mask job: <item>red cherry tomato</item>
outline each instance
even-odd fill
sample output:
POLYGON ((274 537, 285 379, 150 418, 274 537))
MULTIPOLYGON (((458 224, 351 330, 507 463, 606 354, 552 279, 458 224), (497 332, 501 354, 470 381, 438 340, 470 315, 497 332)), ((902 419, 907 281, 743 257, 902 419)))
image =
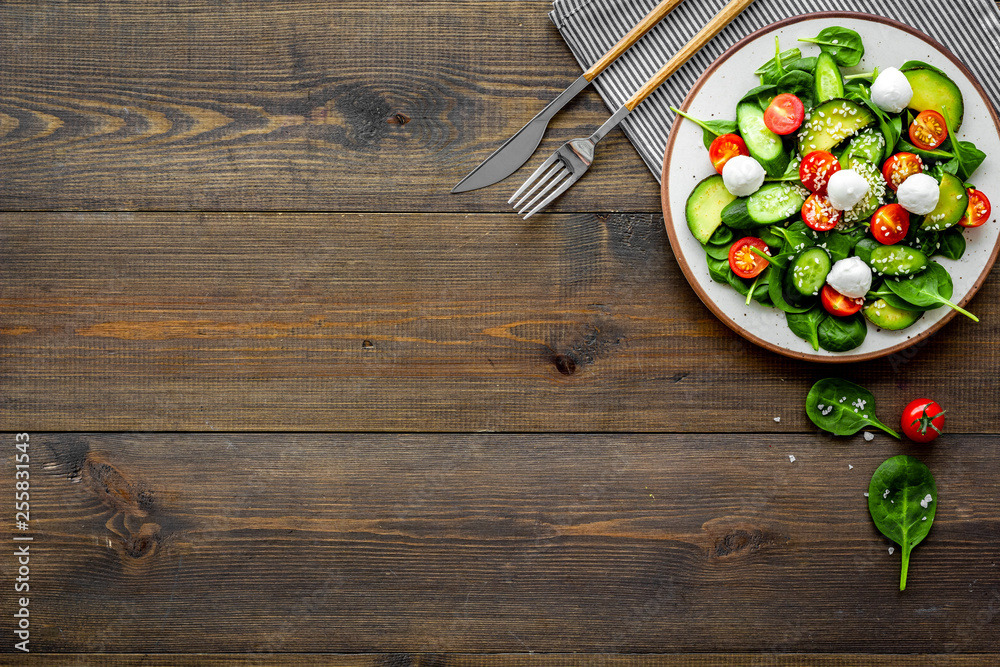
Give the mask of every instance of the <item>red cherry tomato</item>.
POLYGON ((905 435, 913 441, 924 443, 935 439, 940 435, 945 423, 944 411, 939 404, 929 399, 917 399, 908 404, 904 410, 901 419, 901 427, 905 435))
POLYGON ((780 135, 787 135, 793 133, 801 126, 805 116, 804 104, 795 94, 784 93, 776 96, 770 103, 764 112, 763 119, 765 126, 774 133, 780 135))
POLYGON ((717 137, 712 142, 709 148, 709 156, 712 163, 717 172, 721 174, 725 163, 730 159, 738 155, 749 156, 749 152, 743 139, 739 136, 735 134, 725 134, 717 137))
POLYGON ((991 214, 991 206, 989 200, 984 193, 974 188, 968 188, 969 203, 966 211, 959 223, 961 225, 965 227, 977 227, 987 222, 991 214))
POLYGON ((803 186, 812 192, 825 195, 829 177, 841 169, 841 165, 835 156, 826 151, 813 151, 804 156, 799 168, 799 176, 803 186))
POLYGON ((729 264, 734 273, 741 278, 754 278, 764 270, 769 264, 768 260, 753 252, 750 248, 753 247, 766 254, 770 254, 766 243, 758 237, 745 237, 733 243, 729 251, 729 264))
POLYGON ((932 110, 924 110, 919 113, 909 127, 908 134, 911 142, 918 148, 925 150, 932 150, 940 146, 948 135, 948 129, 944 118, 939 112, 932 110))
POLYGON ((886 245, 893 245, 904 239, 909 230, 909 212, 896 202, 882 206, 872 215, 870 229, 875 240, 886 245))
POLYGON ((882 172, 884 178, 891 189, 895 191, 904 180, 911 175, 918 173, 922 173, 923 167, 921 159, 916 154, 905 152, 901 152, 893 155, 884 162, 882 172))
POLYGON ((801 210, 801 216, 805 224, 810 228, 817 231, 828 231, 834 228, 841 219, 842 212, 834 208, 825 195, 812 194, 805 201, 801 210))
POLYGON ((858 312, 864 306, 864 298, 850 298, 845 296, 837 291, 829 285, 824 285, 821 291, 821 303, 825 310, 832 315, 844 317, 852 315, 858 312))

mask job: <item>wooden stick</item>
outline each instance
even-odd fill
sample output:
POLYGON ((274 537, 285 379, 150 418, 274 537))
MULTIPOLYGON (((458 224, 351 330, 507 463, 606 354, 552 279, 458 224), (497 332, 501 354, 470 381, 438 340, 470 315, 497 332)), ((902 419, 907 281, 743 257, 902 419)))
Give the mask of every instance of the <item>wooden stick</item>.
POLYGON ((583 75, 587 81, 591 81, 602 72, 623 53, 679 4, 683 0, 663 0, 590 68, 583 75))

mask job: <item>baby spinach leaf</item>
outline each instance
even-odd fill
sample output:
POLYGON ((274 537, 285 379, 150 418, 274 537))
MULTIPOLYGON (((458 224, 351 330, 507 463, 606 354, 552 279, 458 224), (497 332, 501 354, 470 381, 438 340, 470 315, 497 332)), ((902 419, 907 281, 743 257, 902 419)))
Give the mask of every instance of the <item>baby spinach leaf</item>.
POLYGON ((953 284, 951 278, 946 269, 936 262, 930 262, 927 269, 905 279, 898 279, 886 280, 885 286, 900 297, 916 306, 931 306, 935 304, 948 306, 977 322, 978 318, 949 300, 953 292, 953 284))
POLYGON ((955 163, 955 171, 953 172, 961 181, 967 181, 975 170, 982 164, 986 157, 985 153, 978 149, 972 142, 966 141, 955 141, 952 145, 952 149, 955 156, 948 164, 955 163))
POLYGON ((897 455, 885 461, 875 470, 870 482, 868 494, 869 511, 876 526, 881 533, 901 546, 902 554, 900 581, 900 591, 905 590, 911 550, 926 537, 934 520, 938 498, 935 479, 926 465, 910 455, 897 455))
POLYGON ((864 54, 864 47, 860 34, 853 30, 836 26, 825 28, 814 38, 801 38, 797 41, 817 44, 821 50, 830 54, 840 67, 853 67, 859 63, 864 54))
POLYGON ((860 312, 848 317, 829 317, 820 322, 818 329, 818 341, 821 348, 833 352, 844 352, 858 347, 864 342, 867 332, 867 324, 860 312))
POLYGON ((815 70, 817 59, 814 55, 807 57, 803 57, 788 63, 785 66, 787 71, 796 70, 801 70, 813 74, 815 70))
POLYGON ((874 397, 868 390, 852 382, 839 378, 825 378, 816 382, 810 390, 806 399, 806 412, 812 422, 820 428, 836 435, 850 435, 867 426, 874 426, 897 438, 901 437, 876 418, 874 397))
POLYGON ((935 253, 939 254, 948 259, 957 260, 963 256, 966 249, 966 240, 963 232, 963 228, 959 226, 953 226, 942 233, 939 238, 940 246, 935 248, 935 253))
POLYGON ((815 102, 814 97, 814 79, 813 75, 801 70, 792 70, 783 75, 777 82, 777 86, 782 92, 795 94, 802 102, 806 109, 812 108, 815 102))
POLYGON ((909 60, 902 64, 899 69, 904 72, 911 69, 927 69, 936 72, 936 73, 946 77, 948 76, 943 70, 919 60, 909 60))
POLYGON ((793 48, 776 54, 775 58, 768 61, 753 73, 760 76, 762 84, 771 84, 775 83, 784 75, 791 63, 801 58, 801 51, 797 48, 793 48))
POLYGON ((737 133, 737 125, 735 121, 725 120, 709 120, 705 121, 696 118, 671 105, 670 109, 682 117, 694 123, 703 129, 703 141, 707 150, 714 139, 725 134, 737 133))
POLYGON ((748 102, 757 104, 762 110, 766 110, 771 100, 778 92, 776 85, 771 84, 758 86, 746 92, 739 102, 748 102))
POLYGON ((705 250, 708 257, 717 260, 726 260, 728 264, 728 256, 730 245, 702 244, 703 249, 705 250))
POLYGON ((816 351, 820 350, 818 327, 828 316, 825 310, 818 304, 805 311, 799 312, 783 309, 786 313, 786 322, 790 330, 797 336, 809 342, 816 351))
POLYGON ((710 238, 708 243, 715 245, 719 245, 730 244, 734 237, 733 231, 725 225, 720 225, 715 231, 710 238))
POLYGON ((728 261, 728 256, 724 259, 716 259, 709 256, 707 259, 707 264, 710 276, 713 281, 725 284, 728 282, 728 274, 731 272, 728 261))
POLYGON ((935 309, 941 305, 937 304, 930 306, 918 306, 903 299, 893 292, 884 283, 876 289, 870 290, 866 295, 866 299, 875 300, 881 298, 889 305, 899 309, 922 312, 935 309))

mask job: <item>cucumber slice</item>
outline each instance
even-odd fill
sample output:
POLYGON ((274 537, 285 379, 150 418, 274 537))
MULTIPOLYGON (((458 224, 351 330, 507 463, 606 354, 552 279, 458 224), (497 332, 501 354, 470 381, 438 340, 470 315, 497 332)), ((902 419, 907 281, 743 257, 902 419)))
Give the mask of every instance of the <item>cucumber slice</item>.
POLYGON ((820 104, 811 111, 798 135, 798 152, 803 156, 817 150, 829 151, 844 140, 876 122, 876 118, 869 110, 846 99, 834 99, 820 104))
POLYGON ((934 109, 949 119, 949 130, 953 133, 957 132, 963 121, 964 109, 964 103, 962 93, 956 84, 940 70, 920 67, 918 63, 904 65, 903 73, 909 82, 914 93, 907 107, 917 112, 934 109))
POLYGON ((746 204, 747 214, 757 225, 773 224, 784 220, 801 211, 805 198, 801 188, 783 182, 766 184, 747 198, 746 204))
POLYGON ((882 329, 894 331, 904 329, 912 325, 922 316, 922 312, 901 309, 893 306, 880 298, 866 305, 862 311, 865 317, 873 324, 882 329))
POLYGON ((703 180, 695 186, 686 203, 685 212, 688 227, 694 237, 702 244, 708 243, 709 240, 722 223, 721 212, 737 198, 726 189, 721 175, 715 174, 703 180))
POLYGON ((942 231, 955 225, 963 216, 968 206, 968 195, 963 182, 948 172, 942 172, 942 177, 939 187, 939 199, 936 208, 924 218, 920 225, 920 229, 926 231, 942 231))
POLYGON ((783 295, 788 303, 795 305, 802 305, 817 296, 824 285, 832 265, 830 256, 825 249, 816 246, 812 246, 801 251, 790 259, 785 276, 783 295))
POLYGON ((919 249, 906 246, 896 245, 887 246, 883 245, 871 251, 869 264, 877 275, 898 276, 909 276, 926 269, 930 261, 927 255, 919 249))
POLYGON ((872 128, 866 128, 860 132, 849 140, 845 153, 849 157, 857 157, 862 158, 874 164, 881 164, 885 150, 886 142, 884 135, 880 132, 872 128))
POLYGON ((869 219, 882 204, 885 196, 886 184, 884 177, 878 167, 866 159, 856 156, 851 156, 847 158, 848 167, 860 174, 869 185, 868 193, 853 207, 844 211, 844 221, 848 224, 869 219))
POLYGON ((757 104, 747 101, 738 103, 736 113, 737 126, 751 156, 761 164, 768 176, 777 178, 783 174, 790 160, 790 154, 784 149, 782 138, 767 128, 763 120, 763 111, 757 104))
POLYGON ((830 100, 844 97, 844 84, 842 75, 833 57, 828 53, 824 51, 817 58, 814 73, 814 86, 817 104, 830 100))

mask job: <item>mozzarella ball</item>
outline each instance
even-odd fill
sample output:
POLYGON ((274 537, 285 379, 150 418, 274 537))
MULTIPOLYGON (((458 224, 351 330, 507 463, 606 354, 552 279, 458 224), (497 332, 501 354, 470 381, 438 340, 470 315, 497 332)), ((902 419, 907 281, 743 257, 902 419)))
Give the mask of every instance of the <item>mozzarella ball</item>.
POLYGON ((913 92, 909 82, 905 75, 896 68, 889 67, 879 73, 871 88, 871 95, 873 103, 881 109, 888 112, 895 113, 901 112, 911 100, 913 92))
POLYGON ((764 182, 765 171, 758 161, 751 157, 739 155, 731 158, 724 165, 722 175, 725 187, 733 195, 743 197, 748 196, 758 190, 764 182))
POLYGON ((853 256, 837 261, 832 267, 827 277, 827 283, 836 291, 849 298, 860 298, 865 296, 871 287, 872 279, 872 272, 866 263, 858 257, 853 256))
POLYGON ((897 189, 897 199, 899 204, 910 213, 917 215, 927 215, 935 209, 939 201, 940 191, 938 182, 928 174, 921 173, 909 175, 897 189))
POLYGON ((852 169, 841 169, 830 176, 827 187, 827 197, 834 208, 840 210, 846 210, 851 208, 867 195, 870 186, 867 180, 856 171, 852 169))

